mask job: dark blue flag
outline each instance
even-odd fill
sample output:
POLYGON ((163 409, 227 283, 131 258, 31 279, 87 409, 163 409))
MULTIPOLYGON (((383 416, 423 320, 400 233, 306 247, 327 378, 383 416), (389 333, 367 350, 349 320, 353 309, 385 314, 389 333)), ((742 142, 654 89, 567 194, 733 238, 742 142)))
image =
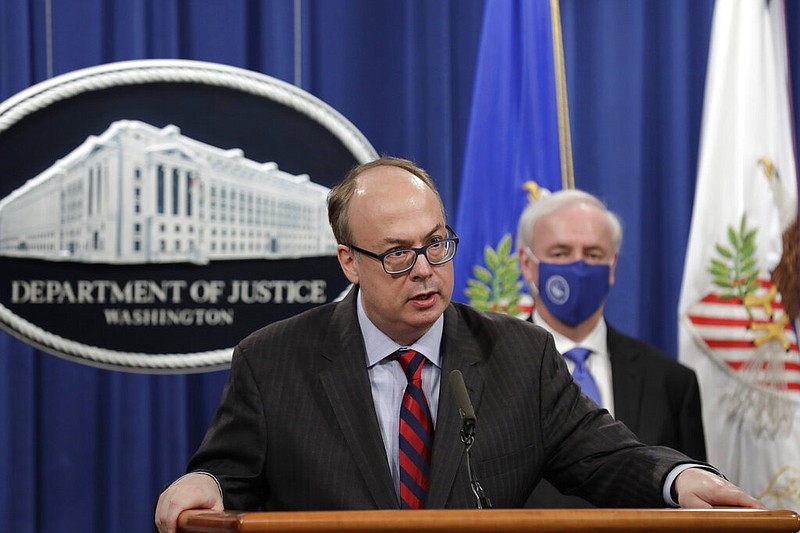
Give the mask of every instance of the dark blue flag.
POLYGON ((561 115, 565 152, 563 173, 559 139, 559 100, 566 110, 566 91, 562 75, 559 79, 555 73, 563 71, 558 3, 550 0, 488 0, 486 4, 475 81, 455 228, 461 239, 455 262, 455 289, 453 298, 458 301, 469 301, 464 292, 475 265, 484 265, 484 250, 487 245, 495 249, 505 234, 515 237, 517 219, 528 201, 531 190, 538 186, 551 190, 562 189, 562 174, 571 176, 571 154, 569 150, 568 118, 565 111, 561 115), (551 11, 551 4, 555 9, 555 17, 551 11))

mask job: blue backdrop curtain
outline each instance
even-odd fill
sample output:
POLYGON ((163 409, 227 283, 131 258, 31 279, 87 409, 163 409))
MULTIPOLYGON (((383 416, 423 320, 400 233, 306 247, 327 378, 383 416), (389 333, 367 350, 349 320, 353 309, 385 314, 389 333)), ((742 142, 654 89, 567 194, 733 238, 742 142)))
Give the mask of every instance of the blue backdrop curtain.
MULTIPOLYGON (((451 220, 455 219, 464 143, 483 11, 483 0, 413 0, 385 2, 366 0, 60 0, 3 0, 0 4, 0 100, 57 74, 112 61, 151 58, 180 58, 213 61, 255 70, 298 84, 342 112, 368 137, 378 152, 412 158, 428 169, 437 181, 451 220), (301 68, 296 70, 295 20, 300 30, 301 68)), ((710 0, 608 0, 601 2, 561 1, 576 185, 600 196, 623 217, 626 233, 615 286, 607 304, 610 322, 675 354, 677 303, 693 198, 704 80, 713 5, 710 0)), ((220 395, 225 373, 155 376, 101 370, 58 359, 0 332, 0 530, 17 532, 144 531, 152 529, 152 509, 160 487, 183 472, 186 461, 199 442, 220 395)), ((792 49, 799 48, 800 7, 788 5, 789 37, 792 49)), ((793 77, 800 75, 797 56, 792 52, 793 77)))

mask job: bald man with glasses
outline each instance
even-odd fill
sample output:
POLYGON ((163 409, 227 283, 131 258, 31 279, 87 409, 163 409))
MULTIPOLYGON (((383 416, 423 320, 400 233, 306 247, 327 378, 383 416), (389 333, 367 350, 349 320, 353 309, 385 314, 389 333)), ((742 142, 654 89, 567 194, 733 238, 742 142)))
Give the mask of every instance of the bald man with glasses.
POLYGON ((459 239, 447 225, 440 196, 426 172, 408 160, 386 157, 354 168, 328 195, 329 219, 338 243, 338 261, 355 288, 340 302, 322 306, 254 332, 236 347, 222 401, 205 437, 184 475, 161 493, 154 518, 160 531, 174 532, 178 515, 185 509, 286 510, 476 508, 460 437, 461 420, 447 374, 460 370, 479 421, 471 461, 488 499, 497 508, 522 507, 547 468, 559 488, 569 487, 602 507, 707 507, 713 505, 761 507, 757 500, 676 450, 647 446, 580 392, 548 333, 531 323, 452 302, 454 257, 459 239))

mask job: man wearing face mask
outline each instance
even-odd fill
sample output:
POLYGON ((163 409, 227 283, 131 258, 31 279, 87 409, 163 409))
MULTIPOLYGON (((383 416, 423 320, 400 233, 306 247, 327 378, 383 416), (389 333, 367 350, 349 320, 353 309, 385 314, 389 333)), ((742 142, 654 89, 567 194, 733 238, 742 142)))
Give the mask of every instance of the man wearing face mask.
MULTIPOLYGON (((603 313, 605 299, 613 283, 622 236, 620 220, 596 197, 580 190, 563 190, 543 197, 527 206, 518 222, 517 245, 521 270, 535 303, 531 320, 553 334, 557 348, 565 357, 568 367, 585 394, 625 424, 646 444, 670 446, 701 462, 706 458, 698 382, 694 372, 653 346, 623 334, 606 323, 603 313)), ((579 508, 593 506, 581 498, 562 494, 544 480, 528 501, 527 506, 538 508, 579 508)))

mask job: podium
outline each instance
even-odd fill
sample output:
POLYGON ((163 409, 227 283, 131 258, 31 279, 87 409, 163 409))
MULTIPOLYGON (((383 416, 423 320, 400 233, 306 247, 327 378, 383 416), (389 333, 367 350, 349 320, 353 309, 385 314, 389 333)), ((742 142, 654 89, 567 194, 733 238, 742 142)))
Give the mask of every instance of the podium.
POLYGON ((779 532, 794 533, 800 530, 800 517, 793 511, 785 510, 769 511, 738 509, 689 510, 679 509, 590 509, 580 510, 564 509, 530 510, 525 509, 384 511, 251 512, 190 510, 182 512, 178 521, 178 533, 268 532, 275 533, 321 532, 352 533, 471 533, 498 532, 507 533, 530 532, 542 533, 599 532, 692 532, 715 531, 738 532, 779 532))

